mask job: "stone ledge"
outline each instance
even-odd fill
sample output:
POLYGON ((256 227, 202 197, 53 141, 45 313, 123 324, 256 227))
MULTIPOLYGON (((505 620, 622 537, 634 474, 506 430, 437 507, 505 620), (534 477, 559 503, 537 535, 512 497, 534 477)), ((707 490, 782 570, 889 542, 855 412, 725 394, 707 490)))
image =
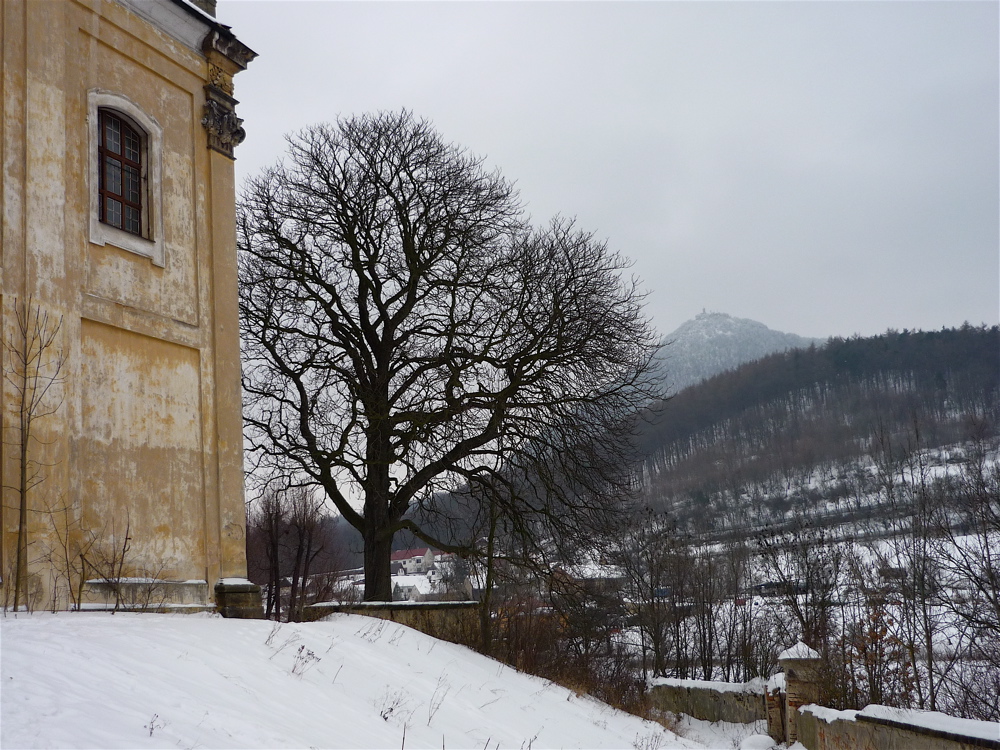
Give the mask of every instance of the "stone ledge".
POLYGON ((444 609, 450 610, 469 609, 477 609, 481 604, 476 601, 470 600, 466 601, 422 601, 414 602, 408 601, 336 603, 332 602, 309 604, 306 609, 326 609, 331 612, 343 612, 369 610, 404 611, 444 609))
MULTIPOLYGON (((809 750, 839 750, 843 748, 871 748, 875 750, 893 750, 900 747, 909 750, 971 750, 1000 747, 1000 742, 983 735, 982 725, 1000 733, 1000 724, 959 719, 942 714, 937 715, 941 720, 961 723, 967 721, 971 724, 981 726, 970 731, 951 731, 915 721, 911 723, 903 717, 896 719, 851 710, 841 711, 816 705, 808 705, 801 709, 798 741, 809 750)), ((863 710, 897 710, 871 704, 863 710)))
POLYGON ((142 606, 119 605, 116 610, 115 605, 95 603, 96 604, 85 604, 80 608, 72 611, 88 613, 97 612, 147 613, 160 614, 184 614, 215 613, 218 609, 213 605, 187 604, 165 604, 142 606))
POLYGON ((214 587, 216 606, 219 612, 223 617, 237 619, 264 619, 264 614, 260 587, 245 579, 221 579, 214 587))
POLYGON ((203 580, 172 580, 136 577, 123 577, 119 579, 90 579, 84 583, 82 609, 111 609, 139 611, 157 611, 189 606, 212 608, 208 595, 208 583, 203 580))

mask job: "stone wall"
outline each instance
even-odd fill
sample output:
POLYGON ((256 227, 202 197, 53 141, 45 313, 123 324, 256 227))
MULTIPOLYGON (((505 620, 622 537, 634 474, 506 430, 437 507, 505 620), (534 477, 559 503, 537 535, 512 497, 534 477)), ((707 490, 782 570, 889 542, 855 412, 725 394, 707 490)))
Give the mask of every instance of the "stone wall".
MULTIPOLYGON (((852 711, 835 711, 810 704, 799 710, 798 727, 798 741, 809 750, 926 750, 971 750, 975 748, 989 748, 1000 749, 1000 725, 996 725, 996 739, 975 735, 984 733, 974 731, 964 734, 928 726, 922 726, 852 711)), ((988 722, 966 722, 972 725, 986 725, 988 722)), ((884 707, 870 706, 866 710, 884 707)))
POLYGON ((454 602, 369 602, 346 604, 319 603, 305 607, 304 616, 305 621, 314 621, 334 613, 357 614, 387 620, 411 627, 433 637, 471 647, 479 642, 479 603, 474 601, 454 602))
POLYGON ((931 712, 898 710, 872 705, 861 711, 839 711, 816 705, 788 705, 783 681, 772 678, 775 690, 768 695, 763 681, 747 683, 730 683, 672 679, 656 680, 649 691, 654 708, 670 713, 682 713, 702 720, 746 723, 767 718, 770 733, 780 743, 788 740, 780 734, 788 730, 787 714, 795 717, 796 740, 808 750, 971 750, 976 747, 1000 750, 1000 724, 959 719, 931 712))
POLYGON ((764 694, 764 686, 762 680, 749 683, 721 683, 692 680, 655 680, 650 689, 650 698, 654 708, 670 713, 683 713, 701 720, 746 723, 767 718, 764 694))

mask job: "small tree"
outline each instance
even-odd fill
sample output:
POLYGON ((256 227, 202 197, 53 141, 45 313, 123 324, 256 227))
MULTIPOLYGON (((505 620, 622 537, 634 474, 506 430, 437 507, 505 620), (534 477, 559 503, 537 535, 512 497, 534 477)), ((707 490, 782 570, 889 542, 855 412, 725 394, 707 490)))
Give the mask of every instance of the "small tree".
POLYGON ((628 597, 632 604, 641 642, 643 672, 651 671, 653 676, 666 676, 670 643, 671 623, 676 617, 675 590, 680 597, 686 595, 679 590, 686 584, 679 572, 687 569, 688 560, 686 542, 680 539, 672 521, 645 508, 629 520, 612 558, 624 575, 628 597))
POLYGON ((44 511, 50 523, 53 542, 44 559, 53 572, 53 584, 51 594, 51 604, 54 612, 59 606, 61 596, 67 597, 72 608, 80 609, 83 603, 83 595, 88 573, 88 555, 101 538, 92 532, 86 535, 81 528, 78 516, 69 504, 52 504, 44 511))
POLYGON ((837 590, 841 581, 843 562, 843 545, 828 538, 829 530, 817 525, 805 512, 800 512, 784 532, 772 535, 763 535, 756 540, 764 570, 776 585, 784 608, 793 620, 796 631, 782 634, 788 641, 801 640, 817 650, 826 657, 837 627, 835 615, 837 606, 837 590))
POLYGON ((946 683, 951 709, 960 715, 990 721, 1000 721, 1000 706, 996 699, 1000 685, 1000 552, 996 541, 1000 538, 1000 464, 997 460, 996 415, 970 417, 969 426, 970 433, 961 473, 948 489, 956 516, 941 524, 941 563, 953 593, 947 604, 955 618, 955 631, 962 636, 955 643, 963 658, 963 668, 950 675, 946 683))
POLYGON ((307 591, 311 569, 316 559, 324 550, 324 544, 322 536, 322 504, 307 487, 297 487, 288 491, 289 512, 288 517, 288 533, 292 550, 291 583, 287 621, 301 621, 307 597, 307 591))
POLYGON ((903 436, 894 437, 882 421, 877 423, 874 434, 876 477, 882 518, 891 534, 873 555, 880 572, 894 574, 893 587, 898 602, 893 631, 906 655, 906 662, 913 670, 912 684, 916 707, 929 710, 938 710, 937 695, 947 660, 935 645, 946 629, 941 602, 941 562, 940 525, 947 524, 945 507, 951 503, 945 501, 931 479, 919 421, 914 415, 910 428, 903 436))
POLYGON ((657 339, 642 313, 642 296, 635 281, 621 277, 627 264, 602 243, 563 220, 534 231, 527 225, 512 184, 407 112, 358 117, 309 128, 291 139, 287 161, 251 181, 238 209, 241 330, 243 339, 246 436, 259 466, 308 477, 364 537, 365 599, 391 600, 390 557, 393 534, 406 528, 430 546, 462 554, 472 551, 473 539, 444 541, 431 536, 413 517, 437 495, 477 483, 502 488, 493 500, 553 538, 594 526, 631 483, 630 438, 638 411, 657 393, 648 374, 657 339))
POLYGON ((265 617, 281 620, 282 609, 288 622, 301 620, 306 605, 317 596, 333 597, 337 581, 333 573, 343 562, 340 551, 332 540, 333 519, 325 514, 322 501, 311 488, 302 486, 277 486, 272 482, 251 505, 248 521, 248 575, 263 585, 265 593, 265 617), (287 607, 282 592, 287 584, 287 607))
POLYGON ((272 487, 268 487, 259 499, 248 517, 248 571, 251 575, 258 574, 264 578, 265 603, 265 618, 280 620, 282 577, 281 571, 282 549, 282 535, 286 525, 286 509, 282 501, 280 492, 272 487))
POLYGON ((38 445, 37 422, 55 412, 62 402, 56 389, 63 382, 62 370, 64 359, 58 342, 63 318, 53 318, 30 298, 26 302, 14 300, 14 330, 3 338, 4 360, 4 377, 15 393, 15 408, 17 412, 16 437, 7 439, 8 444, 17 445, 18 467, 16 485, 6 485, 4 489, 13 489, 18 497, 18 515, 13 594, 13 606, 16 611, 25 600, 27 581, 28 523, 29 493, 46 479, 44 463, 33 457, 32 447, 38 445))

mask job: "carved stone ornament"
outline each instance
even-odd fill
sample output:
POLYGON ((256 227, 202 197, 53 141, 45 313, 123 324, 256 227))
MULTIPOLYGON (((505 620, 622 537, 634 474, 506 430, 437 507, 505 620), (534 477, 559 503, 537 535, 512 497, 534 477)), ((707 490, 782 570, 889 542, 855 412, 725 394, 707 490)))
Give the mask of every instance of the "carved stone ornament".
MULTIPOLYGON (((237 116, 232 106, 226 104, 210 93, 205 105, 205 112, 202 122, 208 133, 208 146, 234 160, 234 147, 245 140, 246 134, 242 126, 243 120, 237 116)), ((215 87, 207 86, 206 91, 215 87)))
POLYGON ((211 51, 218 53, 236 65, 240 70, 245 69, 250 62, 257 57, 257 53, 252 50, 237 39, 224 27, 222 30, 215 30, 207 35, 203 44, 203 50, 207 53, 211 51))
POLYGON ((204 88, 206 97, 205 109, 202 123, 208 134, 208 147, 234 160, 234 147, 245 140, 246 133, 242 126, 243 120, 236 115, 235 108, 238 103, 233 97, 233 76, 240 71, 257 56, 255 52, 237 40, 228 27, 219 25, 204 38, 202 46, 208 62, 207 83, 204 88))
POLYGON ((210 63, 209 66, 209 83, 214 86, 220 89, 229 96, 233 96, 234 92, 234 88, 233 79, 231 75, 220 67, 210 63))

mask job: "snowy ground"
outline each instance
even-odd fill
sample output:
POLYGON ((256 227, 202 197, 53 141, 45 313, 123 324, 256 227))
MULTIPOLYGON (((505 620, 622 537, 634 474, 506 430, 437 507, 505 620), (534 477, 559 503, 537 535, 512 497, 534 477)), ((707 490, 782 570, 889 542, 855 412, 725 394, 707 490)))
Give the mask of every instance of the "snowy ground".
POLYGON ((686 738, 699 742, 709 748, 740 750, 768 750, 779 747, 767 734, 766 720, 743 724, 728 722, 710 722, 683 715, 676 726, 676 731, 686 738))
POLYGON ((690 720, 679 729, 692 733, 688 739, 542 679, 525 675, 459 646, 436 640, 403 626, 359 616, 335 615, 322 623, 298 624, 227 620, 209 615, 63 613, 0 616, 0 746, 6 749, 33 747, 104 748, 640 748, 739 747, 750 732, 743 724, 728 728, 690 720))

